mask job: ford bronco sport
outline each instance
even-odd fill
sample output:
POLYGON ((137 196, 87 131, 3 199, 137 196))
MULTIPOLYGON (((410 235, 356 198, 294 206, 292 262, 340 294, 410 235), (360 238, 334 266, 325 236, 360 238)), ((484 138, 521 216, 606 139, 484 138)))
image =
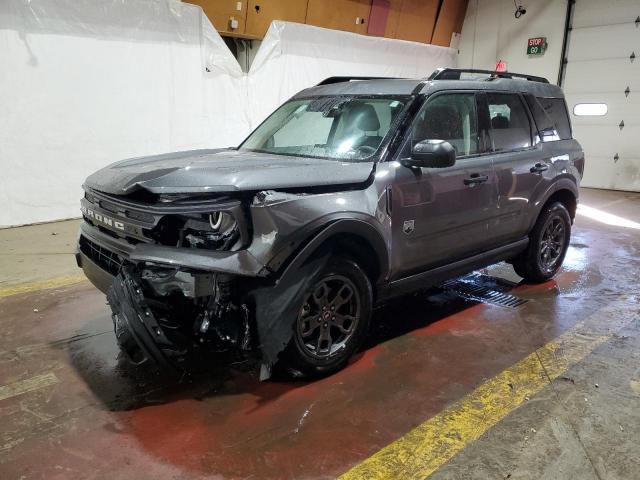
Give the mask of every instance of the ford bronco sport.
POLYGON ((560 268, 568 247, 584 163, 582 147, 573 138, 562 90, 540 77, 472 70, 439 69, 426 80, 332 77, 295 95, 258 126, 238 148, 190 151, 126 160, 111 165, 86 178, 81 208, 83 217, 76 259, 94 285, 107 294, 118 343, 133 363, 152 361, 181 372, 184 358, 195 352, 233 350, 257 352, 262 360, 262 377, 267 377, 275 363, 308 375, 332 372, 342 367, 362 343, 375 304, 500 261, 508 261, 526 282, 548 281, 560 268))

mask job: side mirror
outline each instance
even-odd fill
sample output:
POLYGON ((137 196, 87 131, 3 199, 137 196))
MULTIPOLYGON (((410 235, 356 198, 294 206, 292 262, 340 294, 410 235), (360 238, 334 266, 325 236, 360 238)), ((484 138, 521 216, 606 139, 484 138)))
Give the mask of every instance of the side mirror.
POLYGON ((402 164, 407 167, 445 168, 455 165, 456 154, 454 148, 449 142, 442 140, 424 140, 415 144, 412 150, 410 158, 401 160, 402 164))

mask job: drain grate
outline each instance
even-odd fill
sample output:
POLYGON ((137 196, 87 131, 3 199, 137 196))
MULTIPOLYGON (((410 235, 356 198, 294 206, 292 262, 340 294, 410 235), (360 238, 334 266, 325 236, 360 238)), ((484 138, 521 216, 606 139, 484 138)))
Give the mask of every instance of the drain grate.
POLYGON ((477 275, 471 275, 471 276, 450 280, 441 285, 446 290, 452 292, 466 299, 510 308, 515 308, 527 302, 528 300, 520 298, 514 295, 495 290, 479 283, 483 280, 483 276, 477 275))

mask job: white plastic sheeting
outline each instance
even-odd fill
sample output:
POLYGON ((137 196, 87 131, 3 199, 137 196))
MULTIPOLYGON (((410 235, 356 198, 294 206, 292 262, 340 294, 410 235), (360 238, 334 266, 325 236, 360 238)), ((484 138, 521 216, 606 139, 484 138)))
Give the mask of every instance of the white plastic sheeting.
POLYGON ((456 67, 457 51, 450 48, 405 41, 360 35, 301 24, 276 21, 272 23, 252 63, 248 76, 250 116, 253 128, 273 111, 278 105, 299 91, 331 76, 368 76, 422 78, 427 77, 438 67, 456 67))
POLYGON ((437 67, 455 65, 455 50, 401 41, 368 37, 309 26, 274 21, 248 74, 243 74, 238 63, 199 7, 173 0, 0 0, 0 227, 77 217, 81 184, 88 174, 114 161, 124 158, 172 151, 237 145, 259 121, 295 92, 331 75, 424 77, 437 67))
POLYGON ((82 182, 88 174, 118 159, 201 147, 226 146, 240 141, 249 127, 244 108, 245 98, 242 72, 236 60, 199 7, 174 1, 153 0, 0 0, 0 205, 0 226, 23 224, 78 216, 82 182))

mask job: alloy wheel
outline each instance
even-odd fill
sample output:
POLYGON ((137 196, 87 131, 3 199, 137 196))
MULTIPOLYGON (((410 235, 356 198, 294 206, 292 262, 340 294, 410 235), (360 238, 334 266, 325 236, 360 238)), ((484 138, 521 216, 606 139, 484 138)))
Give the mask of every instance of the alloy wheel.
POLYGON ((320 280, 307 295, 298 316, 296 332, 299 343, 308 355, 321 359, 326 359, 344 348, 354 334, 361 314, 360 298, 354 283, 347 277, 340 275, 331 275, 320 280))
POLYGON ((556 268, 563 253, 565 242, 565 228, 562 219, 558 217, 552 217, 546 225, 541 238, 539 250, 539 255, 541 267, 547 272, 552 272, 556 268))

